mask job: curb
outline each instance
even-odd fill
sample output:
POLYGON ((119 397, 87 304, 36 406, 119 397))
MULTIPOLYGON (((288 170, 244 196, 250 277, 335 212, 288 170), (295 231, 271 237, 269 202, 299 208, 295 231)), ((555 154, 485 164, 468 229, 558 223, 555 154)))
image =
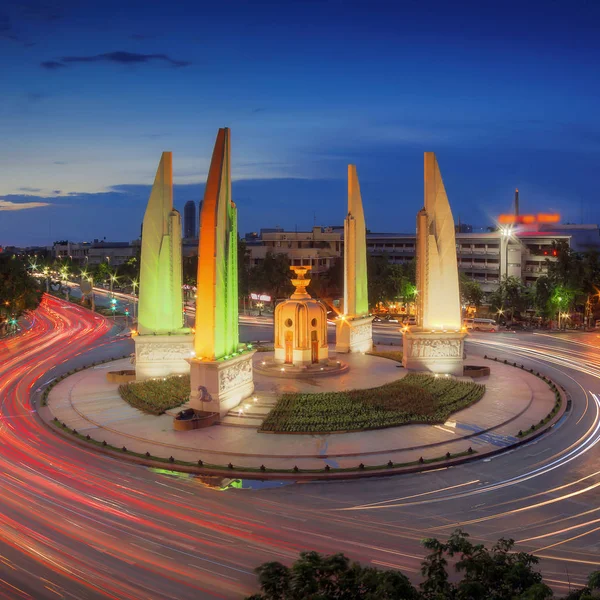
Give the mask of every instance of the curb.
MULTIPOLYGON (((372 467, 365 470, 359 466, 354 469, 339 471, 326 465, 322 472, 315 471, 264 469, 236 470, 234 465, 228 466, 216 465, 209 467, 196 466, 191 464, 178 464, 170 459, 155 460, 151 457, 143 457, 126 450, 120 451, 107 447, 101 447, 77 437, 76 433, 57 426, 51 419, 43 418, 51 415, 50 409, 43 402, 53 387, 69 375, 64 374, 56 379, 44 391, 41 398, 42 404, 35 413, 41 422, 52 431, 82 447, 113 458, 148 467, 165 469, 189 474, 265 480, 282 480, 297 481, 357 479, 367 477, 377 477, 424 472, 459 465, 481 459, 495 456, 526 444, 542 435, 552 428, 570 407, 570 401, 567 394, 552 380, 544 376, 548 385, 553 384, 559 390, 561 401, 560 408, 549 421, 528 435, 524 436, 513 444, 481 454, 474 451, 466 455, 434 458, 428 464, 412 463, 396 467, 392 463, 388 466, 372 467)), ((118 359, 105 360, 71 371, 76 372, 92 367, 96 364, 104 364, 118 359)), ((502 363, 518 368, 515 363, 502 363)))

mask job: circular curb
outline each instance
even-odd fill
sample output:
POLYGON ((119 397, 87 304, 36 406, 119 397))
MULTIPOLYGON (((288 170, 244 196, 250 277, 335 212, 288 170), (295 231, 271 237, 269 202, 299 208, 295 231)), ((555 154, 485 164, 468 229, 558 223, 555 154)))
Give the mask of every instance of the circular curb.
MULTIPOLYGON (((233 468, 205 468, 197 466, 171 463, 166 458, 164 462, 137 456, 126 451, 120 452, 107 448, 99 447, 77 437, 54 424, 51 420, 47 420, 41 413, 51 413, 49 406, 40 407, 35 413, 37 419, 52 431, 82 447, 113 458, 144 466, 197 475, 229 477, 244 479, 304 481, 319 480, 335 480, 358 479, 368 477, 377 477, 424 472, 459 465, 481 459, 495 456, 524 445, 546 433, 563 417, 569 405, 564 390, 547 376, 547 383, 553 383, 558 389, 561 399, 561 405, 554 417, 541 427, 513 444, 483 453, 474 452, 470 455, 447 459, 441 458, 430 463, 398 467, 386 467, 364 471, 357 467, 355 471, 331 472, 293 472, 270 469, 264 472, 249 471, 237 471, 233 468)), ((507 366, 513 366, 510 362, 507 366)))

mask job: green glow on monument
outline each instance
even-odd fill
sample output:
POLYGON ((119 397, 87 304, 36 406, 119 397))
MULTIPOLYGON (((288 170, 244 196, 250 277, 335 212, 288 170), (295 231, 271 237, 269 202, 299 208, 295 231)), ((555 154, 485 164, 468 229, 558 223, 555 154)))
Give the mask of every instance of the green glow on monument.
POLYGON ((182 311, 183 302, 182 289, 181 234, 181 222, 179 213, 173 207, 172 153, 163 151, 143 220, 141 252, 139 303, 138 308, 138 331, 140 335, 183 333, 187 331, 184 327, 182 311))
POLYGON ((239 343, 238 319, 237 210, 231 199, 230 144, 230 129, 219 129, 210 167, 200 217, 196 313, 195 351, 197 359, 217 360, 233 354, 238 351, 239 343))

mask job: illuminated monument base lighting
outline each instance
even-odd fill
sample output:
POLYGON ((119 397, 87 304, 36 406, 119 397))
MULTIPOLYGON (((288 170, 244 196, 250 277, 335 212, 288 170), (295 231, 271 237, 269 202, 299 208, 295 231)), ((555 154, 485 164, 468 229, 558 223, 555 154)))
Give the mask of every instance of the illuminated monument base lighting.
POLYGON ((256 351, 248 351, 232 357, 213 361, 190 358, 190 400, 188 406, 199 411, 219 413, 222 418, 230 410, 235 407, 243 400, 251 395, 254 389, 252 357, 256 351))
POLYGON ((369 352, 373 350, 372 329, 372 323, 373 317, 367 317, 350 319, 345 317, 339 317, 336 321, 336 352, 341 353, 348 353, 352 352, 359 353, 369 352))
POLYGON ((174 334, 172 335, 138 335, 134 336, 136 363, 136 381, 142 381, 150 378, 181 374, 186 374, 190 372, 190 367, 187 361, 193 351, 193 339, 191 334, 174 334))
POLYGON ((466 335, 461 329, 461 314, 454 227, 454 222, 436 158, 434 153, 428 152, 424 156, 424 169, 425 207, 417 214, 417 304, 418 308, 417 325, 414 331, 406 331, 403 336, 403 365, 409 369, 463 376, 464 339, 466 335))

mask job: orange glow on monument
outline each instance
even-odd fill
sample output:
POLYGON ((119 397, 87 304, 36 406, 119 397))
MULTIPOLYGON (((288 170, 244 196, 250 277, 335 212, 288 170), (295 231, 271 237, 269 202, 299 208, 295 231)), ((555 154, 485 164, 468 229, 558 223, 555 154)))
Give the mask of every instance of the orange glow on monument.
POLYGON ((200 216, 196 305, 196 316, 193 357, 188 360, 190 367, 190 408, 223 415, 254 391, 252 357, 254 350, 239 344, 238 319, 238 266, 237 209, 232 200, 231 189, 230 128, 221 128, 218 133, 210 165, 200 216))
POLYGON ((498 223, 504 225, 529 224, 539 223, 542 224, 547 224, 560 223, 560 215, 557 213, 540 213, 536 214, 521 215, 509 214, 503 214, 498 217, 498 223))

